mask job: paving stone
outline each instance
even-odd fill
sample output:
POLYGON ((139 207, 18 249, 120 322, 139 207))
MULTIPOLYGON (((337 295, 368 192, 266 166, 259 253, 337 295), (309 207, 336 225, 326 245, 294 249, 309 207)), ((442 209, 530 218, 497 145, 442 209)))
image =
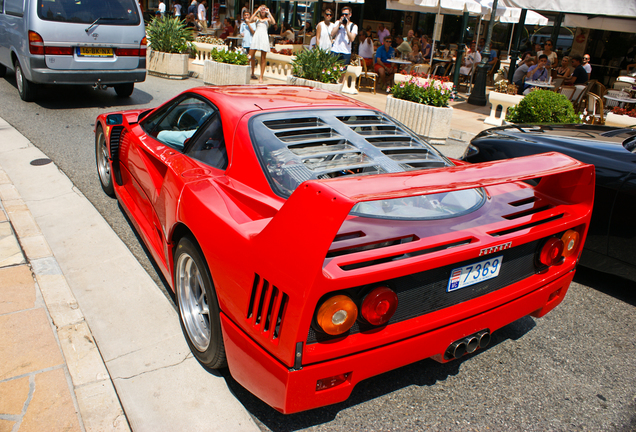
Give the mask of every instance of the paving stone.
POLYGON ((25 253, 29 260, 40 259, 38 258, 49 257, 53 254, 52 253, 43 235, 39 235, 31 237, 21 237, 20 242, 25 253))
POLYGON ((0 171, 0 184, 10 184, 11 182, 11 181, 6 173, 1 168, 0 171))
POLYGON ((89 328, 85 321, 77 324, 66 326, 58 329, 58 335, 60 342, 68 367, 73 382, 76 387, 86 384, 109 379, 109 376, 93 339, 89 328))
POLYGON ((0 197, 3 201, 5 200, 9 200, 19 198, 20 196, 17 190, 13 184, 7 183, 9 184, 0 184, 0 197))
POLYGON ((29 376, 0 383, 0 415, 20 415, 29 394, 29 376))
POLYGON ((0 432, 11 432, 13 427, 13 425, 17 422, 5 420, 0 419, 0 432))
POLYGON ((10 214, 14 212, 21 211, 29 211, 28 207, 20 197, 15 199, 7 200, 2 200, 2 204, 6 212, 10 214))
POLYGON ((19 238, 26 237, 36 236, 42 234, 38 226, 33 217, 29 211, 17 211, 15 212, 9 212, 9 216, 11 220, 13 227, 17 234, 19 238))
POLYGON ((20 432, 39 432, 43 431, 50 432, 80 432, 81 430, 78 417, 73 402, 64 371, 60 368, 35 375, 35 388, 32 399, 23 418, 20 428, 20 432))
POLYGON ((10 267, 0 269, 0 315, 8 313, 32 308, 35 306, 36 294, 34 281, 29 267, 25 265, 10 267))
MULTIPOLYGON (((36 274, 38 285, 54 325, 58 328, 77 323, 84 320, 84 316, 65 278, 62 274, 36 274)), ((38 259, 32 262, 39 262, 38 259)))
POLYGON ((0 222, 0 267, 6 267, 12 265, 21 264, 26 262, 19 244, 11 229, 11 225, 6 221, 4 222, 0 222))
POLYGON ((47 316, 43 308, 37 308, 7 315, 0 316, 0 380, 29 373, 63 364, 64 360, 56 341, 47 316))
POLYGON ((2 209, 2 207, 0 207, 0 222, 6 222, 8 220, 5 213, 2 209))
POLYGON ((120 432, 126 432, 130 431, 126 418, 123 412, 111 381, 107 380, 86 385, 75 389, 75 391, 85 430, 88 432, 99 432, 103 431, 120 432))

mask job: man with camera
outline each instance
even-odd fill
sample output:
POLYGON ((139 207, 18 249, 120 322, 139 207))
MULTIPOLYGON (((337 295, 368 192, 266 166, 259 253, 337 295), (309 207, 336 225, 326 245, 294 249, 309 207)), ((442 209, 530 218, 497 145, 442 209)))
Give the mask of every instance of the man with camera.
POLYGON ((351 11, 350 7, 346 6, 341 9, 342 14, 340 20, 336 21, 333 29, 331 35, 334 41, 331 52, 338 55, 339 59, 343 61, 345 66, 349 64, 351 59, 352 42, 354 41, 358 33, 358 26, 351 21, 351 11))

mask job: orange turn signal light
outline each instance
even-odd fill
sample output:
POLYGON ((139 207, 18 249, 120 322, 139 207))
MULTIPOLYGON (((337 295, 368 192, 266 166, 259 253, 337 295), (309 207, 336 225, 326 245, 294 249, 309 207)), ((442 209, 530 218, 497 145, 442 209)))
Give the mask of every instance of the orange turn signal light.
POLYGON ((562 254, 564 257, 568 257, 575 253, 578 249, 580 241, 580 236, 578 232, 572 229, 567 231, 563 234, 561 239, 564 245, 564 249, 562 254))
POLYGON ((339 335, 349 330, 356 321, 358 313, 358 308, 351 298, 345 295, 336 295, 328 299, 322 303, 317 313, 316 320, 321 329, 326 333, 330 335, 339 335))

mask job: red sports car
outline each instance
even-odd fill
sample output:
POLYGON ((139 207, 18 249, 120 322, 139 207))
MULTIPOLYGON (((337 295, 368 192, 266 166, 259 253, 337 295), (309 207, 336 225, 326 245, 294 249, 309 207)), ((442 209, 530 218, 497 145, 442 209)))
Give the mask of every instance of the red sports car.
POLYGON ((255 395, 282 413, 293 413, 345 400, 359 381, 430 356, 443 363, 486 346, 492 332, 526 315, 541 317, 561 302, 571 282, 591 218, 595 169, 557 152, 473 165, 445 158, 408 129, 385 114, 365 104, 326 91, 294 86, 234 86, 192 88, 154 110, 133 110, 100 115, 96 123, 96 160, 103 191, 116 196, 174 290, 184 334, 194 355, 207 369, 228 366, 234 378, 255 395))

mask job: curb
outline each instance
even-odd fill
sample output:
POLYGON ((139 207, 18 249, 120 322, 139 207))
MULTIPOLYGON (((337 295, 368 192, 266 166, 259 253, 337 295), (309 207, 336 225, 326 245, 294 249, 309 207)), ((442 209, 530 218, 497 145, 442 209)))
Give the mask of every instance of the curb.
POLYGON ((6 173, 0 165, 0 207, 6 214, 35 281, 36 288, 40 291, 57 335, 58 343, 64 356, 68 371, 71 377, 74 393, 81 420, 86 431, 127 431, 131 430, 110 376, 89 327, 60 267, 39 227, 24 201, 6 173))

